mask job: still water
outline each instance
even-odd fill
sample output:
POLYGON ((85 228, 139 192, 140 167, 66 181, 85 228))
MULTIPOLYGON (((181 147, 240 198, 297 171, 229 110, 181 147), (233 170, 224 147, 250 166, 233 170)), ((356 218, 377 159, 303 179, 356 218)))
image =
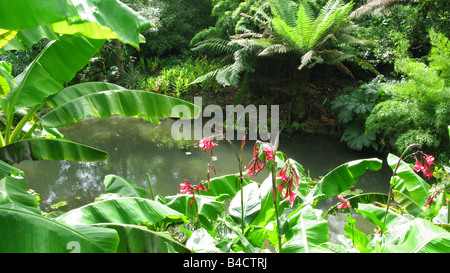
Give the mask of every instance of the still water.
MULTIPOLYGON (((67 137, 75 141, 101 149, 109 153, 108 159, 102 162, 26 161, 16 165, 25 172, 25 177, 28 182, 28 187, 40 194, 41 200, 40 209, 50 211, 50 205, 64 200, 69 204, 61 209, 67 210, 93 202, 94 198, 105 192, 103 182, 104 177, 109 174, 115 174, 134 181, 140 187, 149 188, 146 174, 149 174, 154 192, 163 196, 176 194, 179 190, 179 185, 185 178, 195 184, 206 178, 207 166, 211 159, 209 153, 186 143, 180 146, 171 138, 171 119, 163 120, 159 125, 133 118, 113 117, 107 120, 97 119, 86 119, 76 125, 59 130, 67 137)), ((378 157, 385 160, 376 154, 351 150, 337 138, 332 136, 302 135, 281 136, 279 150, 301 163, 313 178, 319 178, 341 164, 356 159, 378 157)), ((218 176, 238 172, 237 160, 231 147, 226 141, 221 141, 214 149, 214 156, 218 157, 214 164, 218 176)), ((369 172, 362 176, 356 186, 367 192, 388 192, 389 178, 392 173, 386 165, 382 170, 377 172, 369 172)), ((248 141, 244 150, 244 166, 251 160, 254 141, 248 141)), ((268 175, 267 170, 257 175, 257 180, 262 182, 268 175)), ((241 141, 236 141, 238 148, 241 141)))

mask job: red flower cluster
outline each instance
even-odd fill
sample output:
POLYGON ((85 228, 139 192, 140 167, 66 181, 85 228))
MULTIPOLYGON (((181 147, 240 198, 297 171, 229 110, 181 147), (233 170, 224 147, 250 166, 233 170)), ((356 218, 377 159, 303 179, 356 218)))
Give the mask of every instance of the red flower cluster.
POLYGON ((207 190, 203 184, 202 182, 197 185, 191 185, 188 180, 185 179, 184 181, 185 182, 180 184, 180 193, 183 194, 192 194, 192 198, 193 198, 190 202, 190 207, 192 207, 192 205, 195 201, 195 197, 194 192, 198 192, 196 193, 199 194, 199 191, 203 191, 207 192, 207 190))
POLYGON ((292 191, 293 185, 293 179, 295 178, 296 183, 297 187, 299 184, 299 180, 298 175, 292 166, 288 163, 285 164, 285 165, 280 171, 277 177, 275 178, 278 180, 282 180, 283 182, 279 184, 277 188, 281 195, 283 195, 282 191, 285 187, 286 188, 286 192, 285 192, 284 196, 285 200, 289 195, 289 200, 292 204, 295 200, 295 198, 296 194, 292 191))
POLYGON ((435 158, 433 156, 425 154, 426 153, 420 152, 421 157, 421 161, 418 160, 417 156, 414 156, 416 160, 416 162, 414 166, 414 170, 417 172, 418 172, 422 171, 424 175, 427 179, 430 179, 433 175, 432 170, 431 172, 431 167, 434 163, 433 162, 435 158))
POLYGON ((204 137, 199 142, 199 147, 203 149, 203 152, 209 149, 211 149, 210 153, 212 156, 214 146, 216 146, 219 144, 216 142, 212 142, 210 138, 204 137))
POLYGON ((345 199, 343 195, 338 195, 338 199, 339 198, 341 203, 337 205, 337 208, 341 209, 346 208, 350 208, 350 204, 347 199, 345 199))
POLYGON ((267 162, 271 160, 273 160, 273 151, 271 146, 265 146, 267 145, 262 146, 263 154, 264 155, 263 159, 261 159, 260 154, 260 149, 258 145, 258 141, 254 146, 253 151, 253 157, 248 166, 249 167, 244 167, 244 170, 246 170, 249 176, 253 178, 254 179, 257 174, 265 167, 267 162))

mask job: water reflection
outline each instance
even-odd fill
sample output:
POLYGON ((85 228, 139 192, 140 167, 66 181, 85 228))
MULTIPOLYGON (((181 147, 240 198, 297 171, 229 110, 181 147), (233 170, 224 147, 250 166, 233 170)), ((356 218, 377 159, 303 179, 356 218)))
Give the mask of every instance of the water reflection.
MULTIPOLYGON (((194 183, 206 178, 207 165, 211 158, 208 152, 203 153, 200 149, 190 146, 193 142, 184 143, 181 148, 176 145, 171 137, 170 132, 172 121, 168 119, 157 125, 139 119, 114 117, 106 120, 96 119, 87 119, 80 123, 60 130, 64 135, 75 141, 107 151, 109 155, 108 159, 102 162, 34 161, 24 161, 16 166, 24 171, 29 187, 39 193, 41 198, 40 208, 44 210, 50 210, 50 205, 62 201, 67 201, 68 205, 64 210, 84 205, 91 202, 104 191, 103 180, 106 175, 115 174, 133 180, 140 187, 149 188, 146 175, 148 173, 155 193, 163 196, 177 194, 180 184, 185 178, 194 183)), ((351 160, 377 156, 373 154, 359 153, 348 149, 344 143, 340 143, 339 139, 329 136, 303 136, 297 135, 287 138, 282 136, 279 149, 302 164, 312 177, 322 176, 339 165, 351 160)), ((223 141, 214 150, 214 155, 218 157, 214 164, 217 171, 217 175, 221 175, 238 172, 237 161, 231 148, 227 142, 223 141)), ((382 172, 372 172, 363 176, 358 184, 365 191, 387 192, 390 173, 386 166, 382 172)), ((250 162, 254 141, 249 141, 245 147, 244 154, 244 164, 250 162)), ((269 172, 264 172, 258 175, 257 180, 262 182, 269 172)))

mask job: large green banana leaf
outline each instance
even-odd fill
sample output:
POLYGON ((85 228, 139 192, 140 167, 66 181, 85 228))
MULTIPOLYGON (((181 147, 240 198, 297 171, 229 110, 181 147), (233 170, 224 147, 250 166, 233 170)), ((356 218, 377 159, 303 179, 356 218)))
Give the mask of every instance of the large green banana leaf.
POLYGON ((7 110, 9 114, 21 107, 28 107, 43 103, 48 97, 57 93, 63 89, 63 84, 69 82, 75 75, 103 45, 104 40, 96 40, 90 39, 80 36, 63 36, 57 41, 50 42, 46 47, 21 75, 15 78, 17 84, 16 88, 0 99, 0 105, 4 111, 7 110))
POLYGON ((287 253, 302 253, 325 252, 330 252, 325 243, 329 242, 328 227, 328 222, 320 217, 320 213, 317 213, 309 204, 300 210, 289 219, 289 229, 285 236, 286 242, 282 247, 282 252, 287 253))
POLYGON ((66 88, 57 93, 56 95, 52 96, 46 101, 49 106, 55 108, 82 96, 91 94, 103 91, 114 90, 125 90, 125 88, 121 86, 115 84, 104 82, 88 82, 74 85, 66 88))
POLYGON ((117 233, 114 229, 86 226, 71 226, 57 222, 53 220, 34 213, 10 203, 5 205, 0 205, 0 253, 60 253, 77 252, 88 253, 111 252, 116 252, 119 242, 119 238, 117 233))
POLYGON ((138 225, 154 225, 163 222, 187 222, 186 217, 180 213, 164 205, 149 199, 134 197, 126 197, 124 198, 110 199, 89 204, 79 208, 74 209, 64 214, 58 218, 58 222, 74 225, 87 225, 101 223, 112 223, 138 225))
POLYGON ((27 182, 22 179, 18 179, 8 176, 0 180, 0 204, 15 203, 31 207, 36 207, 38 204, 38 199, 37 195, 33 195, 27 192, 27 182))
POLYGON ((243 202, 241 203, 241 195, 240 190, 232 200, 229 207, 229 214, 232 219, 240 226, 242 225, 242 219, 244 222, 244 227, 248 226, 258 215, 261 209, 261 198, 259 190, 258 184, 254 182, 247 185, 243 187, 243 202), (242 208, 241 204, 244 206, 242 208))
POLYGON ((330 198, 339 194, 350 188, 354 184, 358 182, 358 177, 366 172, 366 170, 375 171, 379 170, 382 166, 382 160, 375 158, 356 160, 342 164, 324 176, 317 184, 312 192, 313 196, 317 196, 318 199, 330 198))
POLYGON ((410 215, 402 215, 389 211, 387 215, 385 223, 383 223, 385 208, 378 207, 370 204, 360 204, 359 208, 355 210, 364 217, 381 228, 383 233, 387 232, 381 246, 381 252, 392 253, 427 253, 429 252, 450 253, 450 233, 442 228, 436 226, 429 221, 419 218, 414 218, 410 215))
POLYGON ((134 181, 132 181, 116 175, 106 175, 104 181, 106 191, 111 194, 117 194, 124 197, 145 197, 148 192, 146 189, 138 187, 134 185, 134 181))
POLYGON ((150 118, 177 117, 185 119, 192 119, 199 115, 200 109, 195 105, 179 99, 160 94, 153 93, 145 91, 129 90, 111 90, 98 93, 89 94, 70 101, 56 108, 41 118, 41 125, 58 128, 71 125, 77 123, 87 117, 108 118, 114 115, 120 115, 124 117, 133 117, 142 116, 150 118), (181 116, 179 111, 172 112, 175 106, 182 106, 187 107, 190 111, 190 115, 186 116, 181 116))
POLYGON ((57 160, 80 161, 101 161, 106 159, 108 155, 106 152, 81 144, 80 144, 63 139, 29 139, 15 142, 0 148, 0 159, 11 164, 20 162, 26 160, 57 160))
POLYGON ((19 176, 23 177, 24 176, 24 172, 21 170, 1 160, 0 161, 0 179, 9 175, 19 176))
MULTIPOLYGON (((431 186, 426 182, 409 166, 404 161, 400 161, 396 174, 399 178, 391 180, 391 183, 395 190, 412 200, 417 204, 417 206, 421 207, 427 202, 428 198, 428 192, 431 186)), ((394 170, 396 165, 399 161, 398 157, 390 153, 387 158, 388 163, 390 167, 394 170)), ((406 200, 406 198, 402 198, 402 200, 406 200)))
MULTIPOLYGON (((95 39, 119 39, 139 49, 140 38, 139 33, 151 26, 150 22, 127 6, 116 0, 83 0, 74 2, 63 0, 42 0, 37 6, 34 0, 25 0, 23 1, 0 1, 0 29, 19 31, 30 30, 44 26, 55 33, 64 34, 76 34, 95 39)), ((40 39, 49 35, 40 35, 40 39)))
MULTIPOLYGON (((201 191, 199 194, 209 196, 222 196, 221 200, 225 200, 225 199, 234 197, 240 189, 240 181, 239 174, 231 174, 213 178, 210 181, 210 186, 206 185, 208 192, 201 191)), ((244 186, 250 183, 252 181, 248 178, 243 178, 243 184, 244 186)))
POLYGON ((388 236, 387 241, 382 248, 382 252, 387 253, 450 253, 450 232, 436 226, 429 221, 419 218, 417 218, 401 226, 398 226, 390 229, 391 232, 388 236), (391 236, 394 240, 389 240, 391 236))
POLYGON ((191 205, 192 196, 189 194, 179 194, 177 195, 164 197, 165 205, 183 214, 191 219, 196 219, 197 215, 196 207, 198 210, 198 214, 202 215, 211 220, 215 220, 222 214, 224 207, 223 202, 216 201, 214 197, 204 196, 196 196, 195 199, 196 205, 191 205))
POLYGON ((185 246, 174 240, 168 232, 157 232, 149 230, 145 227, 141 226, 120 224, 99 224, 93 226, 98 226, 113 229, 117 231, 120 239, 119 245, 116 253, 187 253, 191 252, 185 246))

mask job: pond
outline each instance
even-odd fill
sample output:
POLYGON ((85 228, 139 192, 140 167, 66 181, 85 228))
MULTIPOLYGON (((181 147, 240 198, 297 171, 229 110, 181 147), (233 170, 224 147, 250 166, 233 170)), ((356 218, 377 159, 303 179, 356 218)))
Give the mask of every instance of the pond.
MULTIPOLYGON (((113 117, 109 119, 86 119, 75 125, 59 130, 66 136, 74 141, 95 147, 106 151, 110 154, 107 160, 100 162, 36 161, 25 161, 15 165, 25 172, 25 177, 28 182, 28 187, 40 194, 41 200, 40 208, 45 211, 51 211, 50 205, 64 200, 68 204, 60 209, 66 211, 93 202, 94 198, 105 192, 103 182, 104 177, 109 174, 115 174, 134 181, 137 186, 149 189, 147 177, 148 172, 154 193, 164 196, 176 194, 179 190, 179 185, 185 178, 195 184, 206 179, 207 165, 211 158, 210 154, 190 145, 176 143, 171 136, 172 119, 162 120, 160 125, 133 118, 113 117)), ((366 192, 378 192, 387 193, 392 172, 385 163, 385 159, 374 153, 358 152, 350 149, 335 136, 327 135, 308 135, 295 134, 288 136, 281 136, 279 150, 303 165, 312 178, 319 178, 343 163, 357 159, 375 157, 382 159, 384 163, 382 170, 377 172, 369 172, 362 176, 356 186, 366 192)), ((231 147, 226 141, 220 141, 218 146, 214 148, 214 156, 218 157, 214 164, 218 176, 238 172, 237 160, 231 147)), ((254 141, 248 141, 244 150, 244 166, 251 160, 254 141)), ((258 175, 256 180, 261 182, 269 175, 268 171, 264 171, 258 175)), ((324 206, 336 204, 337 200, 325 200, 324 206)), ((236 141, 238 148, 241 141, 236 141)))

